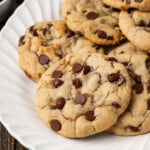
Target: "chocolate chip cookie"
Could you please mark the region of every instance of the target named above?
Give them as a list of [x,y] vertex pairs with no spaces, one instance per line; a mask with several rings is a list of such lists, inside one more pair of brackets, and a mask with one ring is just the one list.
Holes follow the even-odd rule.
[[105,4],[115,8],[123,10],[127,10],[133,8],[138,9],[142,11],[150,11],[150,1],[148,0],[103,0],[103,1]]
[[125,12],[127,11],[122,11],[119,16],[119,24],[120,28],[125,36],[127,37],[129,41],[135,45],[135,46],[141,50],[148,51],[150,51],[150,41],[149,43],[150,35],[150,13],[148,12],[142,12],[138,11],[134,10],[136,11]]
[[68,26],[72,31],[76,32],[80,32],[88,39],[94,43],[98,44],[107,45],[113,45],[120,42],[124,37],[121,32],[118,23],[119,12],[103,4],[102,0],[64,0],[64,2],[62,6],[62,14]]
[[47,126],[57,133],[66,137],[73,138],[81,138],[95,134],[103,131],[115,124],[120,114],[124,112],[124,111],[128,105],[131,93],[131,85],[129,75],[126,69],[122,64],[115,62],[109,61],[104,55],[96,53],[86,53],[82,55],[72,54],[68,55],[62,60],[47,70],[39,81],[38,85],[35,99],[36,107],[41,117]]
[[43,22],[37,23],[34,25],[28,28],[24,35],[20,38],[19,43],[18,49],[19,55],[19,64],[24,71],[27,75],[30,78],[36,81],[38,81],[41,76],[47,69],[49,67],[61,59],[67,54],[71,53],[72,52],[77,53],[90,51],[94,52],[99,50],[100,46],[94,44],[82,37],[82,36],[79,32],[75,33],[69,30],[64,21],[52,21],[50,22]]
[[109,54],[111,59],[114,58],[114,60],[120,62],[126,66],[130,75],[130,76],[132,83],[132,94],[130,103],[125,113],[121,116],[116,124],[110,129],[109,128],[109,132],[119,135],[138,135],[150,132],[150,82],[150,56],[147,55],[143,53],[116,53],[113,52]]

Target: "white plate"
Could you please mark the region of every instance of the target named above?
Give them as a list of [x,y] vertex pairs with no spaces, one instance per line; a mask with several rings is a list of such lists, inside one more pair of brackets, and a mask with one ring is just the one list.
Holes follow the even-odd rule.
[[24,4],[19,8],[9,20],[3,29],[0,35],[0,120],[11,134],[25,146],[30,149],[37,150],[78,150],[121,150],[150,150],[150,134],[134,137],[122,137],[104,134],[97,135],[89,138],[78,140],[73,140],[64,138],[52,132],[43,124],[35,110],[33,101],[35,92],[36,85],[24,75],[23,71],[19,67],[17,63],[18,56],[16,50],[19,37],[23,34],[25,28],[31,25],[37,21],[60,19],[60,12],[61,0],[26,0]]

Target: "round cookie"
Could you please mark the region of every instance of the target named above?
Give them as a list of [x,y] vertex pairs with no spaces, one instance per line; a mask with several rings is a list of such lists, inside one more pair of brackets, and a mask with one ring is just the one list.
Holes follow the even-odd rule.
[[122,64],[114,62],[108,61],[104,55],[96,53],[85,53],[82,55],[72,54],[68,55],[54,66],[49,68],[43,75],[39,81],[36,93],[35,102],[37,110],[46,125],[57,133],[66,137],[73,138],[81,138],[89,136],[103,131],[109,128],[114,124],[115,124],[120,114],[124,112],[124,111],[128,105],[131,93],[131,85],[129,75],[126,69]]
[[120,28],[125,36],[127,37],[129,41],[135,45],[135,46],[141,50],[148,51],[146,52],[150,51],[150,41],[149,43],[150,35],[150,13],[148,12],[131,11],[131,12],[122,11],[119,16],[119,24]]
[[120,42],[120,41],[124,39],[124,37],[121,32],[118,23],[119,12],[103,4],[102,0],[64,0],[63,4],[62,5],[62,14],[68,26],[72,31],[76,32],[80,32],[88,39],[94,43],[98,44],[107,45],[113,45]]
[[138,9],[142,11],[150,11],[150,1],[148,0],[103,0],[103,2],[107,5],[112,7],[115,8],[123,10],[127,10],[133,8]]
[[97,46],[92,43],[84,38],[82,36],[80,33],[76,33],[76,34],[68,29],[64,21],[52,21],[50,22],[40,22],[35,24],[27,29],[24,35],[20,38],[19,43],[18,49],[19,55],[19,64],[24,71],[28,77],[36,81],[38,81],[43,73],[47,70],[47,68],[51,66],[55,63],[61,59],[66,55],[72,52],[76,53],[87,52],[87,51],[96,52],[96,50],[100,52],[102,52],[102,50],[100,51],[100,46]]
[[119,135],[138,135],[150,132],[150,82],[150,56],[147,55],[143,53],[117,53],[112,52],[109,55],[112,61],[113,56],[115,59],[113,60],[123,63],[127,68],[129,72],[132,82],[132,94],[129,106],[122,116],[120,117],[118,121],[114,126],[109,129],[109,132]]

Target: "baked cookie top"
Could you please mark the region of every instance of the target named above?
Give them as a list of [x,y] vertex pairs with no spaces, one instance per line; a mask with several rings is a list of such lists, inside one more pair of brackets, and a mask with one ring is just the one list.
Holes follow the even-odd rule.
[[119,16],[119,24],[120,28],[123,33],[128,39],[131,43],[132,43],[138,48],[141,50],[148,51],[150,51],[150,41],[149,43],[150,35],[150,12],[142,12],[138,11],[134,10],[136,11],[125,12],[127,11],[122,11]]
[[113,49],[110,53],[110,55],[114,55],[125,54],[131,54],[129,55],[134,54],[138,54],[136,53],[141,54],[146,54],[146,52],[141,50],[135,46],[130,42],[126,42],[122,44]]
[[138,135],[143,134],[150,131],[150,81],[150,56],[147,55],[143,53],[129,53],[131,52],[125,53],[115,53],[113,52],[108,55],[112,58],[115,57],[115,61],[117,61],[123,63],[127,68],[130,75],[130,77],[132,81],[132,94],[130,103],[125,113],[120,117],[118,121],[109,131],[115,134],[120,135]]
[[150,11],[150,1],[148,0],[103,0],[103,1],[105,4],[115,8],[123,10],[127,10],[133,8],[143,11]]
[[39,81],[36,93],[35,101],[36,107],[40,115],[43,120],[47,125],[49,127],[56,132],[66,137],[75,138],[80,138],[92,135],[103,131],[109,128],[114,124],[115,124],[120,114],[124,112],[124,111],[128,105],[131,93],[131,85],[129,75],[126,69],[122,64],[114,62],[109,61],[104,55],[95,53],[87,53],[82,55],[71,54],[66,56],[63,60],[47,70]]
[[119,12],[103,4],[102,0],[64,0],[63,4],[62,5],[62,14],[68,26],[72,31],[76,32],[80,32],[88,39],[94,43],[98,44],[107,45],[113,45],[120,42],[124,38],[118,26],[118,20]]
[[24,71],[27,75],[30,78],[36,81],[38,81],[41,76],[47,69],[48,68],[68,54],[72,52],[77,53],[85,52],[90,51],[95,52],[95,51],[100,49],[100,46],[97,46],[92,43],[84,38],[82,36],[79,32],[75,34],[75,33],[69,30],[64,21],[52,21],[50,22],[42,22],[36,23],[32,26],[27,29],[24,35],[20,38],[19,43],[18,49],[19,55],[19,64]]

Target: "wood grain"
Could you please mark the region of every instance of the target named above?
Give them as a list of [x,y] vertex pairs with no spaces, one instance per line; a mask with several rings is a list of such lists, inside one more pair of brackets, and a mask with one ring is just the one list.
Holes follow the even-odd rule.
[[0,124],[0,150],[27,150],[27,149],[23,147],[20,143],[11,136],[3,126],[4,125]]

